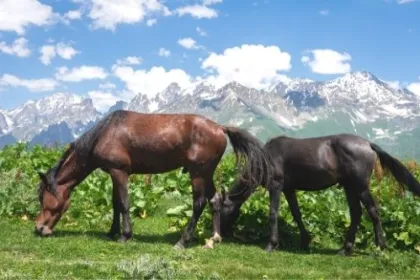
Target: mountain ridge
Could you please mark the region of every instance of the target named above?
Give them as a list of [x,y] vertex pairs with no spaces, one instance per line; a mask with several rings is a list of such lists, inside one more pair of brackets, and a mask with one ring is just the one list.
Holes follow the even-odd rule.
[[[177,83],[173,83],[150,99],[146,94],[139,93],[129,102],[120,100],[104,113],[98,112],[93,105],[92,99],[65,93],[58,93],[36,100],[31,100],[11,110],[0,110],[0,137],[8,137],[8,144],[14,136],[15,140],[40,144],[51,143],[55,141],[66,143],[75,139],[105,115],[119,109],[124,109],[146,113],[194,113],[202,115],[222,124],[239,126],[248,130],[262,140],[285,133],[298,137],[302,135],[320,135],[321,130],[325,134],[344,132],[354,133],[373,141],[381,141],[391,147],[398,143],[398,139],[417,130],[420,117],[420,97],[406,89],[396,89],[370,72],[360,71],[348,73],[328,81],[315,81],[303,78],[291,79],[284,79],[264,89],[251,88],[234,81],[217,88],[205,81],[198,82],[190,88],[181,88]],[[54,131],[63,131],[64,135],[54,135]],[[318,127],[323,122],[325,127]]]

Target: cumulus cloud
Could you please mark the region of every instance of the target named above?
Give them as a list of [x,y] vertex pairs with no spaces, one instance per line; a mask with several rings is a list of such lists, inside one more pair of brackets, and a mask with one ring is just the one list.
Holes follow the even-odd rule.
[[196,29],[197,33],[201,36],[207,36],[207,34],[204,30],[197,26]]
[[0,79],[0,86],[11,87],[24,87],[28,89],[29,91],[34,92],[40,92],[51,91],[55,89],[58,85],[58,82],[52,79],[47,78],[39,79],[22,79],[16,76],[8,74],[3,74],[3,75]]
[[69,82],[79,82],[85,80],[92,80],[97,79],[102,80],[106,78],[108,74],[103,68],[95,66],[89,66],[83,65],[83,66],[70,69],[66,67],[59,67],[55,76],[57,80]]
[[101,28],[114,31],[118,24],[132,24],[141,22],[148,16],[155,14],[162,14],[166,16],[170,15],[171,13],[167,7],[158,0],[121,0],[117,1],[111,0],[90,0],[91,6],[88,16],[93,21],[92,26],[93,29],[99,29]]
[[143,62],[143,58],[139,56],[129,56],[122,59],[118,59],[117,61],[117,65],[138,65],[142,63]]
[[162,67],[153,67],[149,70],[144,69],[136,70],[127,66],[118,66],[113,69],[113,74],[123,82],[124,82],[128,91],[134,94],[141,93],[151,97],[162,91],[170,84],[174,82],[178,83],[183,88],[190,86],[192,82],[193,78],[181,69],[175,69],[167,70]]
[[349,62],[351,61],[351,57],[347,52],[342,53],[329,49],[316,49],[308,51],[308,55],[304,55],[301,59],[302,63],[306,65],[311,68],[312,72],[320,74],[342,74],[347,73],[351,71],[351,66]]
[[[409,90],[414,93],[418,96],[420,96],[420,82],[416,82],[409,84],[407,88]],[[419,79],[420,81],[420,76],[418,77]]]
[[158,52],[158,55],[164,57],[169,57],[171,54],[170,50],[168,50],[164,48],[160,48]]
[[26,30],[30,25],[41,26],[52,24],[55,20],[57,16],[53,11],[52,7],[41,3],[37,0],[2,0],[0,3],[0,31],[15,32],[20,35],[24,34]]
[[108,82],[107,83],[101,84],[99,84],[99,88],[103,90],[110,89],[115,89],[116,87],[116,85],[112,83]]
[[190,37],[185,37],[187,38],[182,38],[178,40],[178,44],[183,47],[187,49],[197,49],[201,47],[199,46],[198,46],[195,40]]
[[203,0],[203,5],[207,6],[215,4],[221,3],[224,1],[222,0]]
[[55,45],[46,45],[42,46],[39,50],[40,54],[41,54],[39,59],[44,65],[48,65],[51,63],[52,59],[56,57],[57,55],[62,58],[66,60],[70,60],[71,59],[76,55],[80,53],[80,51],[78,51],[72,47],[69,43],[65,43],[61,42]]
[[398,81],[383,81],[386,83],[393,89],[397,90],[401,89],[401,83]]
[[28,47],[28,40],[22,37],[21,37],[17,39],[10,45],[9,45],[5,42],[4,41],[0,42],[0,52],[6,53],[7,54],[16,56],[21,57],[28,57],[31,53],[30,49]]
[[236,81],[246,86],[256,88],[264,88],[284,75],[279,72],[291,70],[291,57],[289,53],[282,51],[276,46],[250,45],[245,44],[239,47],[228,48],[221,54],[211,53],[207,58],[203,60],[201,67],[212,74],[206,78],[218,88],[231,81]]
[[150,27],[156,24],[157,24],[157,19],[149,19],[146,21],[146,25]]
[[200,19],[205,18],[209,19],[218,17],[218,12],[215,10],[204,5],[200,5],[196,4],[197,5],[192,5],[181,7],[175,10],[175,13],[179,15],[177,16],[182,16],[189,15],[195,18]]
[[70,10],[64,14],[64,15],[60,17],[61,21],[66,24],[69,25],[71,21],[75,20],[79,20],[82,19],[82,10],[80,9],[76,9],[78,10]]
[[81,19],[82,15],[82,11],[79,9],[77,10],[71,10],[65,13],[64,16],[66,18],[72,20],[76,20]]

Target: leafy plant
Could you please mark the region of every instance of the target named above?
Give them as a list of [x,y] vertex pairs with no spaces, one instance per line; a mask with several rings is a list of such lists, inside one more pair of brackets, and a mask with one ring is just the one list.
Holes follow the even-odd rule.
[[[40,206],[37,193],[39,180],[37,171],[45,172],[57,162],[66,147],[48,148],[37,146],[30,148],[23,142],[0,149],[0,216],[15,216],[26,219],[32,219],[38,214]],[[131,175],[129,181],[130,212],[133,217],[143,219],[155,214],[158,209],[159,201],[163,198],[173,200],[172,207],[166,212],[170,219],[169,231],[178,231],[184,228],[192,214],[192,189],[189,175],[177,170],[152,176],[151,185],[147,185],[145,175]],[[392,248],[415,250],[420,247],[420,201],[409,192],[402,189],[390,175],[386,174],[380,184],[373,175],[371,182],[371,190],[380,207],[380,214],[388,246]],[[305,226],[310,232],[315,244],[325,237],[340,244],[351,221],[343,189],[337,187],[333,187],[322,191],[312,192],[296,192]],[[68,211],[62,218],[62,222],[69,224],[85,223],[92,225],[112,221],[112,182],[109,175],[97,169],[74,189],[71,198],[72,204]],[[241,214],[236,224],[237,232],[253,239],[267,238],[268,229],[268,211],[269,203],[268,194],[263,188],[259,188],[241,208]],[[237,175],[234,156],[228,153],[219,164],[214,175],[214,182],[218,192],[223,188],[229,189]],[[285,244],[298,239],[298,231],[285,199],[282,196],[280,207],[280,235]],[[361,246],[370,246],[374,239],[372,223],[364,210],[356,241]],[[209,234],[211,230],[212,218],[208,205],[200,218],[196,231],[198,235]],[[420,166],[412,161],[406,164],[416,178],[420,178]]]

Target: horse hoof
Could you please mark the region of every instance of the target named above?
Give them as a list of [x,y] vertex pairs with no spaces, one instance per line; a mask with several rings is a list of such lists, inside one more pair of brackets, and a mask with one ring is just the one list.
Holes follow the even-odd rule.
[[172,247],[176,250],[181,250],[185,249],[184,245],[179,242],[177,243]]
[[277,245],[273,245],[270,243],[266,246],[265,251],[268,253],[274,252],[272,251],[274,250],[279,246]]
[[118,240],[119,243],[126,243],[127,242],[129,238],[128,238],[125,236],[121,236]]
[[379,243],[379,247],[381,251],[385,250],[387,248],[387,244],[385,242],[380,244]]
[[206,239],[206,244],[201,247],[204,249],[213,249],[214,245],[214,239],[210,238],[211,239]]
[[110,232],[106,234],[106,237],[109,239],[114,240],[116,235],[117,235],[117,233],[111,232]]
[[337,255],[344,256],[351,256],[352,252],[343,248],[344,249],[339,250],[337,253]]
[[310,251],[309,246],[307,245],[301,245],[300,249],[303,251],[307,251],[306,252]]
[[46,237],[48,237],[52,235],[52,231],[48,226],[44,226],[42,229],[41,236]]

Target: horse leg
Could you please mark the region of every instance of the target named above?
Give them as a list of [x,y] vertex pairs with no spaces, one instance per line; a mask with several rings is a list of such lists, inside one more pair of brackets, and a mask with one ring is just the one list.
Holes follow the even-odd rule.
[[279,242],[278,227],[278,217],[280,197],[281,192],[283,187],[283,183],[278,181],[273,181],[269,187],[270,207],[269,213],[270,235],[269,243],[268,243],[264,251],[270,252],[278,247]]
[[352,188],[352,186],[344,185],[344,188],[349,208],[351,219],[351,223],[346,235],[343,247],[339,252],[340,255],[350,255],[352,251],[354,244],[357,230],[360,224],[361,219],[362,211],[360,203],[360,200],[355,188]]
[[301,248],[305,250],[308,250],[310,241],[310,236],[303,223],[301,216],[301,214],[296,195],[296,191],[293,189],[287,189],[289,190],[284,190],[284,192],[287,202],[288,202],[291,213],[299,229],[301,237]]
[[[219,193],[217,193],[212,178],[211,179],[212,175],[208,180],[207,179],[208,183],[206,186],[206,196],[212,211],[213,221],[213,235],[211,239],[214,242],[221,242],[222,240],[220,233],[220,214],[222,202],[222,195]],[[207,244],[203,247],[206,248],[210,248],[213,246]]]
[[205,187],[205,179],[201,177],[196,175],[192,175],[193,197],[193,213],[179,241],[175,244],[174,249],[183,249],[186,243],[190,241],[192,237],[194,231],[199,218],[203,211],[206,204]]
[[380,247],[381,251],[382,250],[386,247],[386,244],[382,227],[378,208],[367,186],[364,191],[361,192],[360,197],[360,198],[366,209],[373,223],[375,235],[375,241],[376,245]]
[[113,186],[113,194],[112,198],[113,206],[113,221],[109,232],[108,235],[109,238],[113,238],[115,234],[120,234],[120,200],[119,196],[118,185],[114,183]]
[[[119,238],[119,242],[124,242],[132,237],[132,231],[131,220],[129,212],[129,207],[128,186],[127,188],[128,180],[128,175],[125,171],[121,170],[114,169],[110,171],[110,173],[112,178],[113,184],[116,189],[118,193],[119,203],[120,209],[119,209],[122,215],[123,229],[121,237]],[[115,211],[114,214],[115,216]]]

